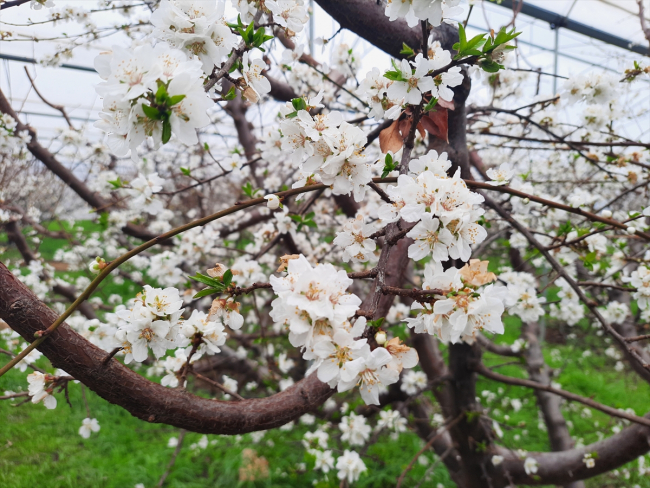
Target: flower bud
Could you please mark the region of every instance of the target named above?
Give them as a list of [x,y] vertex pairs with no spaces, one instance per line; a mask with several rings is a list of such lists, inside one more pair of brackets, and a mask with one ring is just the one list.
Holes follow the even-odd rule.
[[96,257],[89,265],[89,269],[92,273],[97,274],[101,272],[107,265],[104,259],[100,257]]
[[611,211],[606,209],[601,211],[601,216],[605,218],[610,218],[612,217],[612,213]]
[[267,195],[264,197],[267,201],[267,207],[272,210],[277,210],[280,206],[280,201],[277,195],[271,194],[272,195]]
[[627,233],[631,235],[635,234],[636,232],[636,228],[632,226],[628,226],[626,230]]
[[525,206],[526,205],[530,203],[530,199],[528,198],[524,198],[523,200],[522,198],[522,202]]
[[380,331],[375,334],[375,341],[376,341],[378,345],[384,345],[387,341],[387,337],[385,332],[384,331]]

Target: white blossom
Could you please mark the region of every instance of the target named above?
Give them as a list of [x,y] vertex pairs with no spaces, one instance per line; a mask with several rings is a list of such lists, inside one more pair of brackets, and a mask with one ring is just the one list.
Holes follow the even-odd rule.
[[345,450],[343,456],[340,456],[337,460],[336,468],[338,471],[337,475],[340,480],[347,479],[348,483],[352,483],[359,479],[361,473],[362,473],[368,470],[357,452],[353,451]]
[[81,437],[86,439],[89,438],[92,432],[97,432],[100,430],[100,426],[96,418],[89,419],[91,418],[85,418],[82,422],[82,426],[80,427],[78,432]]
[[57,402],[56,398],[52,395],[51,380],[50,376],[37,371],[35,371],[27,376],[28,386],[28,392],[31,397],[31,401],[35,404],[42,401],[47,409],[52,409],[56,408]]

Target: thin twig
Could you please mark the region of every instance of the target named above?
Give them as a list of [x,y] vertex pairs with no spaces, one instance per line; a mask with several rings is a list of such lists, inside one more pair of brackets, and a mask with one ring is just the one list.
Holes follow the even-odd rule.
[[629,337],[625,338],[625,341],[628,342],[635,342],[643,340],[650,339],[650,334],[644,334],[646,335],[642,335],[631,337]]
[[177,457],[180,452],[185,435],[187,431],[183,429],[180,429],[178,437],[178,441],[175,449],[165,471],[161,477],[157,485],[156,484],[157,488],[162,488],[174,465]]
[[40,92],[36,86],[34,79],[30,76],[27,65],[23,67],[29,80],[35,92],[44,103],[54,109],[60,112],[68,124],[70,129],[76,130],[73,125],[63,105],[59,105],[49,102]]
[[194,374],[196,378],[206,382],[215,387],[239,401],[246,400],[242,396],[232,391],[223,385],[213,380],[193,371],[192,373]]

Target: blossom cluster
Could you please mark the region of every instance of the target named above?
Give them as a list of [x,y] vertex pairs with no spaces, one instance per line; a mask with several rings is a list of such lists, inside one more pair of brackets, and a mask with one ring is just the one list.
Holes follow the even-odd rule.
[[411,61],[404,59],[392,65],[394,69],[383,74],[377,67],[368,72],[359,89],[360,95],[365,96],[369,103],[371,116],[377,119],[386,118],[397,119],[402,111],[402,106],[406,104],[417,105],[421,103],[424,95],[429,95],[434,99],[446,102],[452,102],[454,95],[452,88],[461,84],[463,79],[460,67],[452,67],[434,77],[430,73],[448,66],[453,59],[450,52],[442,48],[439,42],[435,40],[432,44],[426,58],[420,53]]
[[276,323],[288,328],[291,345],[302,348],[304,359],[315,361],[312,370],[316,369],[319,380],[338,388],[339,392],[347,391],[358,385],[362,397],[367,404],[379,404],[379,395],[382,388],[398,381],[400,371],[405,367],[412,368],[417,364],[417,355],[414,350],[400,343],[398,339],[371,350],[366,338],[359,339],[365,328],[366,320],[360,316],[352,325],[351,321],[361,302],[357,296],[345,292],[352,283],[344,271],[338,271],[330,264],[319,264],[314,267],[301,255],[289,261],[286,278],[271,276],[270,280],[277,297],[273,302],[270,315]]
[[477,244],[483,241],[488,234],[478,221],[485,211],[478,205],[485,199],[480,195],[469,190],[464,180],[460,178],[460,168],[451,179],[446,173],[451,166],[446,153],[439,154],[432,150],[427,154],[410,162],[409,167],[411,174],[398,176],[398,186],[388,186],[387,193],[394,203],[386,203],[379,210],[379,217],[386,222],[393,222],[401,218],[408,222],[418,222],[407,235],[416,241],[409,247],[409,257],[417,261],[431,255],[436,262],[442,262],[451,258],[466,261],[471,257],[471,244]]
[[[114,314],[117,320],[117,329],[114,335],[118,346],[122,348],[125,355],[125,364],[134,360],[141,363],[147,358],[149,348],[157,359],[165,355],[168,349],[177,348],[185,348],[191,343],[197,345],[194,360],[205,354],[214,354],[219,352],[227,337],[224,324],[235,330],[243,326],[243,317],[236,311],[237,305],[231,300],[216,299],[209,314],[195,309],[187,320],[182,320],[183,300],[176,288],[171,287],[163,289],[155,288],[145,285],[143,292],[138,295],[131,308],[119,310]],[[164,367],[171,372],[179,370],[172,366],[180,360],[186,358],[185,353],[190,351],[175,352],[175,358],[167,358],[169,364]]]
[[196,57],[201,61],[203,72],[207,75],[211,74],[215,66],[219,65],[231,52],[238,45],[238,39],[228,26],[224,17],[225,7],[225,1],[210,2],[191,0],[163,0],[151,16],[151,22],[155,28],[152,36],[165,41],[175,48],[182,49],[191,57]]
[[181,316],[183,312],[183,302],[177,289],[173,288],[157,289],[145,284],[143,292],[139,294],[131,308],[119,311],[116,314],[120,321],[115,337],[122,348],[125,355],[124,361],[127,365],[130,361],[142,362],[147,359],[150,348],[157,359],[163,356],[169,348],[186,346],[189,342],[181,332]]
[[56,409],[57,401],[53,394],[52,382],[54,378],[50,375],[42,373],[38,371],[35,371],[27,376],[28,385],[28,392],[31,398],[32,403],[38,403],[42,401],[47,409]]
[[336,195],[353,193],[356,202],[362,201],[365,195],[366,186],[372,179],[371,167],[363,151],[367,138],[362,129],[344,121],[342,113],[337,111],[312,115],[305,108],[321,108],[322,92],[317,97],[301,104],[304,108],[297,110],[292,103],[287,103],[280,111],[285,118],[281,124],[281,146],[283,151],[290,154],[290,159],[293,164],[300,164],[301,178],[293,187],[303,186],[317,177],[325,184],[332,186],[332,192]]
[[525,322],[532,322],[537,320],[546,313],[542,306],[546,302],[546,298],[538,296],[536,289],[536,280],[530,273],[509,271],[499,274],[499,279],[505,282],[511,295],[511,301],[515,304],[509,303],[508,312],[512,314],[517,315]]
[[420,311],[415,318],[405,318],[407,325],[417,333],[427,333],[438,336],[444,343],[456,343],[462,341],[470,343],[474,342],[477,333],[483,330],[500,334],[505,332],[501,318],[510,294],[507,288],[488,284],[496,279],[495,274],[486,271],[487,263],[475,259],[460,269],[453,267],[444,270],[440,262],[431,261],[425,266],[423,289],[437,291],[431,295],[434,304],[414,302],[411,309]]
[[133,158],[137,157],[136,148],[149,137],[153,139],[155,147],[167,142],[173,133],[184,144],[194,145],[198,140],[195,129],[207,125],[210,120],[206,112],[213,103],[203,89],[203,75],[201,61],[189,59],[185,52],[171,47],[165,43],[160,43],[153,47],[147,43],[129,50],[115,45],[110,52],[100,54],[95,60],[95,68],[104,81],[97,86],[97,91],[103,98],[103,110],[95,126],[108,133],[107,144],[116,156],[126,156],[130,150]]
[[364,262],[369,261],[374,255],[376,248],[376,244],[374,240],[370,238],[375,232],[375,227],[370,224],[366,224],[362,215],[358,215],[356,218],[344,224],[342,232],[337,232],[337,235],[333,242],[333,244],[343,247],[344,251],[342,257],[343,261]]
[[561,289],[558,293],[558,298],[560,298],[560,303],[551,305],[550,314],[553,317],[564,321],[570,326],[578,323],[585,315],[584,307],[574,289],[562,277],[555,282]]

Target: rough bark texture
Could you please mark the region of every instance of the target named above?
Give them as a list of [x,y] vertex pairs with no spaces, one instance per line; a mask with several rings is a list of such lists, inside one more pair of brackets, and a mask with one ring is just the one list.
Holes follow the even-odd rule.
[[[136,417],[149,422],[164,423],[199,433],[232,435],[278,427],[295,419],[319,406],[335,392],[328,385],[321,382],[313,374],[284,391],[268,398],[229,402],[200,398],[184,390],[166,388],[150,381],[113,359],[105,365],[101,363],[108,355],[64,324],[37,348],[52,362],[53,366],[64,370],[90,388],[107,401],[119,405]],[[27,287],[14,277],[4,265],[0,262],[0,317],[30,343],[33,339],[35,332],[46,329],[58,316],[39,300]]]
[[490,447],[493,438],[489,421],[484,417],[480,415],[482,409],[476,402],[476,380],[475,365],[481,362],[481,350],[478,344],[471,345],[463,343],[449,345],[449,368],[452,378],[450,384],[450,391],[453,407],[451,419],[465,412],[464,418],[449,431],[462,459],[464,479],[460,485],[464,488],[484,488],[490,485],[486,475],[489,460],[484,451]]

